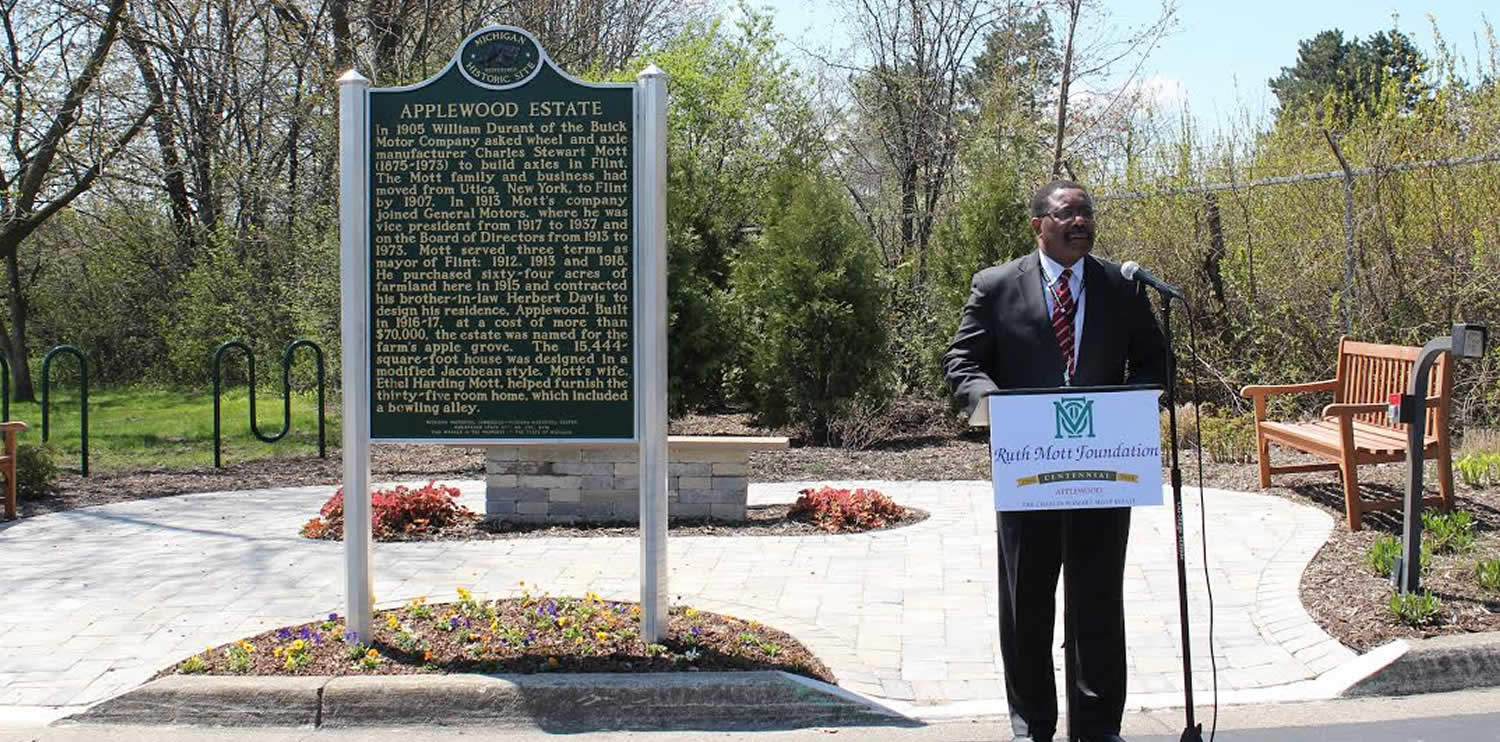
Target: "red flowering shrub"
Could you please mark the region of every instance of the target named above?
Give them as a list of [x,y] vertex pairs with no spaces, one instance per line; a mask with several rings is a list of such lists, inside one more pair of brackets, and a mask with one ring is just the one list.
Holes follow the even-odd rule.
[[852,532],[881,528],[904,517],[907,510],[879,491],[867,489],[835,489],[827,486],[816,489],[804,489],[799,492],[800,496],[788,512],[790,517],[808,521],[827,531],[836,532]]
[[[434,533],[446,527],[477,519],[478,515],[456,502],[460,494],[459,489],[430,482],[417,490],[401,486],[372,493],[372,527],[374,539],[387,540],[408,536]],[[317,539],[338,540],[343,538],[344,512],[343,493],[341,487],[321,508],[319,517],[314,517],[303,526],[301,532],[304,537]]]

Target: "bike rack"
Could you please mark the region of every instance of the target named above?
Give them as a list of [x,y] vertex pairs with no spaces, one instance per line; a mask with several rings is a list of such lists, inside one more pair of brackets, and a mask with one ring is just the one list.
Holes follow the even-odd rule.
[[315,355],[316,364],[319,458],[326,458],[325,387],[325,369],[323,352],[315,342],[307,339],[300,339],[288,344],[281,358],[283,385],[283,424],[279,432],[268,436],[259,430],[256,409],[255,357],[253,352],[244,342],[233,340],[223,343],[216,349],[213,360],[214,468],[222,468],[221,455],[221,404],[222,360],[229,350],[236,349],[243,351],[247,358],[248,372],[250,429],[259,440],[266,443],[275,443],[287,435],[291,427],[291,396],[290,371],[296,349],[309,347]]
[[[42,424],[42,442],[48,442],[50,431],[49,419],[50,405],[50,366],[55,355],[66,352],[76,358],[79,364],[81,387],[81,475],[86,478],[89,472],[88,421],[88,373],[86,360],[81,352],[73,345],[60,345],[52,348],[45,354],[42,365],[42,400],[41,404]],[[6,385],[6,417],[8,420],[8,381]]]

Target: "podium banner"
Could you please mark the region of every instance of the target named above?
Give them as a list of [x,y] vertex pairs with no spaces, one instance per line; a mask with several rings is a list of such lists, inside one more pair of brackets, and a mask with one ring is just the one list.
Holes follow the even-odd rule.
[[1131,507],[1163,504],[1163,487],[1158,402],[1160,388],[1120,388],[1098,387],[993,393],[988,399],[994,502],[997,511]]

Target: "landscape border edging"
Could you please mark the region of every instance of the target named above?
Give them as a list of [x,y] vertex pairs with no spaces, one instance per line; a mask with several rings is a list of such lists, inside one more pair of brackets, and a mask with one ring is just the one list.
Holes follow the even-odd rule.
[[1478,633],[1441,636],[1424,639],[1404,640],[1408,648],[1387,664],[1346,688],[1341,695],[1349,697],[1413,695],[1485,687],[1500,686],[1500,632],[1477,632]]
[[779,671],[683,673],[561,673],[526,675],[488,675],[476,674],[356,676],[167,676],[102,702],[59,723],[87,723],[241,727],[278,726],[282,727],[351,728],[410,725],[531,727],[557,731],[699,729],[787,729],[818,726],[915,725],[919,722],[852,692],[822,682]]

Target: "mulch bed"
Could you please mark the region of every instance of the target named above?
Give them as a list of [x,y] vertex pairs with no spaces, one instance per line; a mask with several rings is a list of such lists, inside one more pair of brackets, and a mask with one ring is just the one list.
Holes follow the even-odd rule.
[[[674,536],[797,536],[830,535],[827,531],[805,520],[789,517],[790,504],[748,505],[746,519],[742,521],[713,521],[706,519],[671,519],[668,531]],[[480,522],[466,529],[466,533],[450,536],[457,539],[493,539],[567,537],[635,537],[640,535],[639,525],[633,522],[595,523],[573,525],[531,524],[504,522]],[[905,506],[903,518],[885,523],[884,527],[864,529],[860,532],[887,530],[907,526],[926,520],[930,515],[919,509]],[[451,538],[445,533],[438,538]]]
[[755,622],[681,606],[671,608],[666,640],[647,646],[638,636],[639,604],[604,600],[596,596],[573,597],[531,596],[490,601],[478,600],[462,591],[458,602],[431,605],[422,597],[396,609],[376,611],[374,640],[351,634],[336,613],[321,621],[273,630],[234,643],[209,648],[156,675],[182,674],[331,676],[448,673],[642,672],[784,670],[831,683],[838,682],[829,669],[792,636]]
[[[1346,645],[1362,651],[1393,639],[1479,631],[1500,631],[1500,594],[1484,591],[1471,576],[1476,561],[1500,557],[1500,491],[1459,487],[1458,508],[1474,515],[1479,545],[1467,555],[1438,555],[1424,575],[1424,585],[1444,602],[1440,623],[1416,628],[1398,623],[1388,612],[1391,584],[1365,566],[1365,553],[1381,534],[1400,534],[1400,518],[1385,514],[1366,515],[1363,531],[1350,532],[1344,524],[1342,493],[1335,474],[1279,475],[1266,493],[1323,509],[1336,521],[1328,541],[1304,573],[1301,587],[1302,603],[1323,628]],[[874,442],[861,448],[795,447],[751,453],[748,477],[755,482],[881,480],[983,480],[989,477],[986,438],[959,430],[942,403],[907,401],[883,421],[872,422],[861,437]],[[140,472],[122,475],[63,476],[57,496],[22,504],[22,516],[134,499],[217,490],[338,483],[342,473],[337,449],[327,458],[274,458],[233,463],[222,471]],[[376,445],[372,453],[372,474],[377,481],[482,478],[484,466],[482,449],[444,446]],[[788,535],[817,532],[811,525],[790,522],[775,508],[756,508],[744,524],[680,523],[674,533],[681,535]],[[692,416],[671,421],[672,434],[729,435],[787,434],[755,427],[747,414]],[[1204,461],[1205,486],[1251,492],[1260,492],[1255,464],[1226,464]],[[1367,495],[1397,498],[1404,488],[1405,470],[1400,464],[1361,467],[1361,485]],[[505,527],[504,532],[464,536],[507,538],[552,536],[625,535],[625,526],[610,525],[595,527]],[[1196,457],[1185,451],[1182,463],[1185,482],[1197,482]]]

